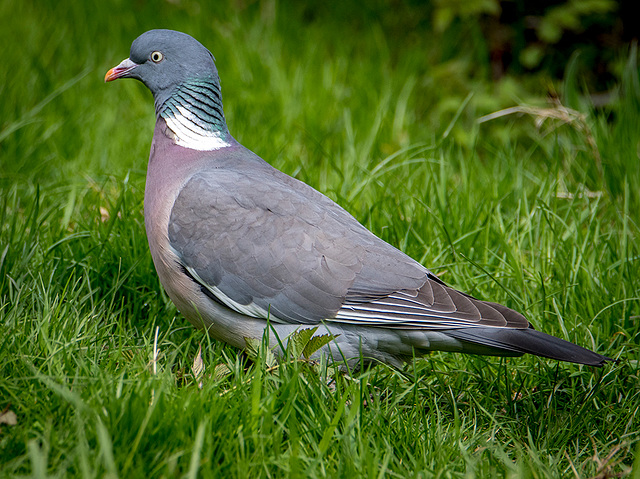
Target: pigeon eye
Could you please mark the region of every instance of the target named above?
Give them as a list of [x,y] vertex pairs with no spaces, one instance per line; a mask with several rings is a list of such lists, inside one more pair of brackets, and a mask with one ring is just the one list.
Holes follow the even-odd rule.
[[164,57],[162,53],[159,51],[156,51],[152,52],[150,57],[151,59],[154,63],[158,63],[162,61]]

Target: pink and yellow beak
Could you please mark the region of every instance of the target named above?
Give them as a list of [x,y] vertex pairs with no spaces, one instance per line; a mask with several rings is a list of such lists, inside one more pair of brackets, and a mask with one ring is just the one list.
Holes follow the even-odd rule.
[[116,66],[110,69],[106,74],[104,79],[106,83],[115,80],[119,78],[126,77],[128,73],[138,65],[132,61],[128,57]]

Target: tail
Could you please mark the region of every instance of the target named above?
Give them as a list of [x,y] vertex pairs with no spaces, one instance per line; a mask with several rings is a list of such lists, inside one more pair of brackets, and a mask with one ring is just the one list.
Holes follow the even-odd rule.
[[477,327],[446,330],[446,334],[461,341],[490,348],[491,354],[512,356],[526,353],[558,360],[599,367],[614,359],[599,354],[592,351],[559,338],[543,333],[532,328],[524,329]]

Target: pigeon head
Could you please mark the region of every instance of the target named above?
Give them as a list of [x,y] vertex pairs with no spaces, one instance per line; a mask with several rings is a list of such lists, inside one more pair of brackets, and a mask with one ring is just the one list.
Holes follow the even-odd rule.
[[159,29],[148,31],[136,38],[132,44],[129,57],[107,72],[104,80],[108,82],[121,78],[133,78],[139,80],[153,93],[157,117],[163,117],[172,133],[177,144],[196,149],[215,149],[228,144],[230,138],[224,117],[221,98],[220,82],[213,55],[199,42],[187,34],[170,30]]
[[134,78],[142,82],[153,93],[157,110],[161,107],[179,85],[187,81],[202,80],[213,82],[219,85],[219,79],[213,56],[202,44],[189,35],[176,31],[159,29],[145,32],[133,41],[129,58],[107,72],[105,81],[112,81],[121,78]]

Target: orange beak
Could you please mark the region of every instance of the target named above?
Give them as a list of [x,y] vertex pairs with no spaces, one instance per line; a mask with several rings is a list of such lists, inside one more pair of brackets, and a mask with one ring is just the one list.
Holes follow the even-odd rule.
[[127,58],[115,67],[110,69],[106,74],[104,79],[106,83],[117,79],[128,76],[127,74],[138,65]]

